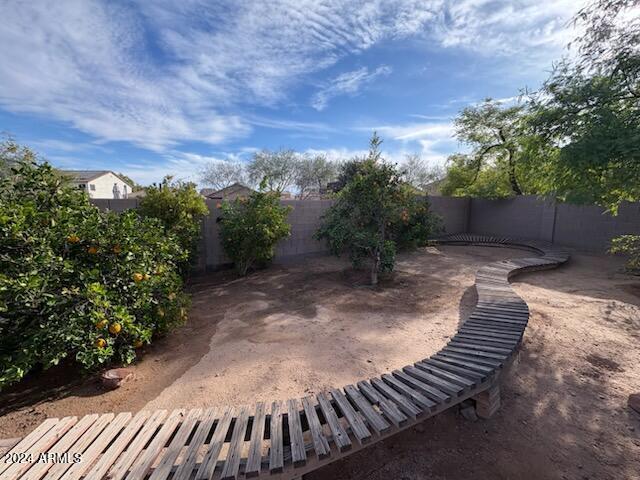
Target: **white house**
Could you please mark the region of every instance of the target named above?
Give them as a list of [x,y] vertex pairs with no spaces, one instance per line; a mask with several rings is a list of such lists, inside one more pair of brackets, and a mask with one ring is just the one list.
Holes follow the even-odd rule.
[[74,170],[62,170],[61,173],[65,176],[69,178],[71,183],[80,189],[86,191],[90,198],[99,199],[126,199],[133,190],[133,185],[123,179],[111,171],[96,171]]

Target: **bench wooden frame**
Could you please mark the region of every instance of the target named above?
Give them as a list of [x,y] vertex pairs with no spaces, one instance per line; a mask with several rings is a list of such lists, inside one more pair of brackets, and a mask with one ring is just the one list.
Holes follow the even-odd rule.
[[[32,462],[0,464],[0,479],[120,479],[139,480],[180,479],[295,478],[391,436],[468,399],[475,399],[478,416],[488,418],[499,408],[499,379],[514,360],[529,318],[528,305],[510,288],[509,279],[517,273],[556,267],[569,259],[568,253],[545,242],[471,234],[456,234],[435,239],[440,244],[502,246],[528,249],[542,256],[494,262],[479,269],[476,275],[477,303],[472,313],[442,350],[428,358],[377,377],[313,396],[268,404],[207,409],[182,410],[94,415],[48,419],[22,440],[5,443],[5,451],[31,455]],[[36,462],[39,454],[69,455],[68,463]],[[74,454],[82,454],[82,463],[72,463]]]

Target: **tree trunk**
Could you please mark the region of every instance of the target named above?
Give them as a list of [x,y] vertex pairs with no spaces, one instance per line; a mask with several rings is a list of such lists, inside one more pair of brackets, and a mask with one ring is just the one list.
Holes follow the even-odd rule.
[[378,283],[378,274],[380,262],[380,252],[381,251],[377,250],[374,255],[374,259],[371,271],[371,285],[377,285]]
[[509,178],[512,190],[516,195],[522,195],[523,193],[520,187],[516,177],[515,168],[515,163],[513,159],[513,155],[511,150],[507,148],[508,154]]

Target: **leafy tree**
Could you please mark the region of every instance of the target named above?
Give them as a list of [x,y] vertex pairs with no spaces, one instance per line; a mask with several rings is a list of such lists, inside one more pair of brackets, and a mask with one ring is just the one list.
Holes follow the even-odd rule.
[[204,200],[195,188],[195,184],[188,182],[174,181],[171,176],[166,176],[159,185],[154,184],[147,188],[146,195],[141,199],[138,209],[139,213],[144,217],[158,218],[164,226],[166,232],[176,237],[180,242],[182,248],[189,252],[188,259],[182,266],[183,273],[195,258],[201,233],[201,220],[209,212]]
[[302,199],[306,198],[313,192],[319,192],[325,188],[329,182],[336,177],[336,168],[335,164],[331,162],[323,155],[317,155],[313,156],[305,155],[300,158],[295,179],[295,185],[298,190],[298,196]]
[[[453,160],[454,173],[457,179],[465,179],[468,183],[462,185],[456,184],[452,186],[450,178],[443,187],[443,192],[451,192],[458,189],[472,186],[482,175],[483,170],[494,169],[504,172],[492,174],[494,178],[506,176],[511,194],[519,195],[524,194],[517,173],[517,165],[521,148],[520,142],[522,136],[523,106],[504,107],[498,102],[488,99],[481,104],[465,108],[455,120],[457,139],[471,147],[472,151],[469,155],[458,154]],[[458,175],[461,170],[468,171],[463,175]],[[494,191],[492,196],[498,196],[498,191]]]
[[12,175],[12,168],[20,162],[35,163],[38,159],[37,154],[27,147],[18,144],[10,137],[8,137],[0,143],[0,179]]
[[200,178],[202,183],[209,185],[218,190],[224,189],[235,183],[245,184],[248,183],[248,177],[245,166],[242,162],[226,160],[222,161],[213,161],[206,165],[201,174]]
[[610,251],[612,253],[620,253],[628,255],[627,270],[632,273],[640,275],[640,236],[636,235],[623,235],[613,239]]
[[370,142],[369,153],[365,159],[352,161],[344,172],[350,174],[343,188],[338,192],[336,201],[328,210],[323,218],[323,223],[316,235],[318,239],[325,239],[332,253],[338,256],[346,252],[355,268],[367,261],[370,263],[370,272],[371,284],[378,284],[378,272],[387,272],[393,270],[396,251],[399,245],[409,247],[425,243],[427,237],[432,231],[433,224],[424,220],[429,218],[428,209],[411,208],[419,205],[411,189],[402,180],[401,174],[395,166],[386,162],[382,158],[380,150],[381,139],[374,133]]
[[300,158],[299,154],[290,149],[281,149],[276,151],[263,150],[255,153],[251,161],[248,166],[248,172],[250,180],[255,184],[259,184],[266,179],[265,188],[270,191],[281,193],[294,184],[299,171]]
[[141,219],[134,209],[120,214],[102,212],[92,205],[84,193],[72,187],[48,164],[34,161],[35,154],[26,148],[10,149],[8,158],[3,152],[2,158],[13,162],[12,174],[0,179],[0,388],[17,381],[38,366],[46,369],[65,359],[71,359],[85,368],[92,369],[113,361],[128,363],[135,359],[135,349],[151,341],[155,333],[164,332],[186,318],[187,299],[182,292],[182,280],[176,268],[187,257],[174,235],[166,233],[157,219]]
[[[271,260],[275,254],[275,247],[278,242],[290,234],[290,226],[287,222],[287,216],[291,209],[280,204],[280,195],[276,192],[257,191],[250,194],[248,198],[238,198],[233,201],[226,201],[222,203],[222,217],[220,227],[220,236],[225,254],[232,260],[239,275],[244,276],[255,264],[263,264]],[[264,180],[260,190],[266,187]]]

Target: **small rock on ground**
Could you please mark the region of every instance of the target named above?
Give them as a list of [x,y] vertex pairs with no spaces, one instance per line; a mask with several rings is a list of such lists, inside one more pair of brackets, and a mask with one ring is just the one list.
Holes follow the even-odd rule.
[[133,378],[133,374],[131,370],[126,368],[116,368],[105,371],[101,375],[101,381],[104,388],[111,390],[118,388],[123,384]]

